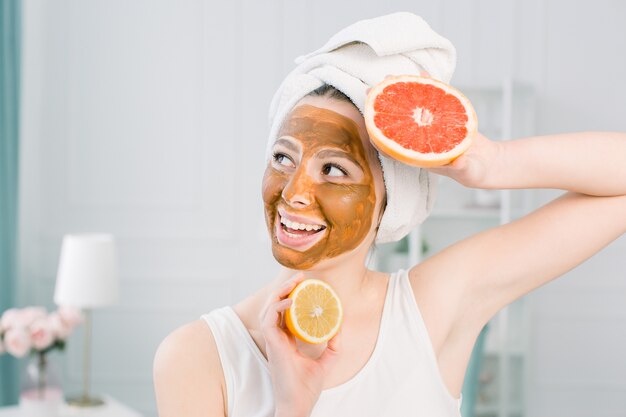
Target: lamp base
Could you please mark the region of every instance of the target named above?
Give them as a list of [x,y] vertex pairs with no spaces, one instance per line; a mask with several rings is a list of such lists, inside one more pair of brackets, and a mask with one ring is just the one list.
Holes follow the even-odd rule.
[[82,395],[77,397],[71,397],[66,399],[67,404],[72,407],[87,408],[92,407],[96,407],[104,405],[104,401],[99,398]]

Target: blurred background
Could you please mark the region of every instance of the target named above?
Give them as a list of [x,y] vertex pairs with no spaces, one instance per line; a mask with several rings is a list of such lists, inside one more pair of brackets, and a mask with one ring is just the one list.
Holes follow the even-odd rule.
[[[592,130],[626,131],[626,3],[618,0],[460,0],[318,1],[86,0],[2,0],[0,82],[2,97],[0,128],[0,312],[14,306],[39,305],[51,309],[63,236],[68,233],[106,232],[114,235],[119,253],[119,302],[93,312],[92,387],[146,416],[156,416],[152,379],[152,359],[159,342],[173,329],[217,307],[234,303],[271,280],[277,268],[266,233],[260,192],[268,127],[267,111],[273,93],[294,64],[292,60],[323,45],[330,36],[354,21],[397,11],[415,12],[456,46],[459,59],[451,84],[466,92],[476,106],[481,132],[498,141],[529,135]],[[622,237],[584,264],[520,300],[493,319],[480,346],[464,400],[473,406],[463,414],[487,417],[626,416],[626,237]],[[561,190],[487,192],[465,189],[443,178],[434,214],[407,240],[380,248],[373,261],[380,270],[393,270],[432,255],[461,238],[520,216],[561,195]],[[80,391],[82,376],[82,336],[79,328],[58,358],[65,392]],[[17,361],[4,354],[0,359],[0,401],[9,406],[17,401],[19,372]]]

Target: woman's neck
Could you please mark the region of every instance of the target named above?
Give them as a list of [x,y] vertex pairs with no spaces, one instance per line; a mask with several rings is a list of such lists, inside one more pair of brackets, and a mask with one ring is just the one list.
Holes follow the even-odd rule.
[[372,287],[370,284],[375,272],[368,269],[365,264],[365,256],[355,256],[347,259],[310,270],[300,271],[284,268],[282,268],[279,280],[284,281],[296,274],[300,272],[304,274],[305,278],[313,278],[322,280],[328,283],[335,291],[344,305],[353,303],[359,300],[370,291]]

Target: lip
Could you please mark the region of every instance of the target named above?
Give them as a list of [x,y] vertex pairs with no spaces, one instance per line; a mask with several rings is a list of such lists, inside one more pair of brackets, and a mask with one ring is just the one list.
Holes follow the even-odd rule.
[[[314,225],[320,225],[326,227],[325,222],[315,219],[294,215],[288,213],[282,208],[278,208],[278,214],[282,217],[292,222]],[[278,221],[280,224],[280,217]]]
[[278,212],[275,218],[275,225],[274,229],[277,240],[283,246],[289,247],[301,251],[307,250],[321,240],[327,232],[327,227],[313,234],[300,237],[293,237],[287,234],[283,229],[280,220],[280,215]]

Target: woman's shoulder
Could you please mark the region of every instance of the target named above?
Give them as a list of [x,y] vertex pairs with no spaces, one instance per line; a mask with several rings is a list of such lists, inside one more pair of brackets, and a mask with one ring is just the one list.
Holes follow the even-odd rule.
[[[175,415],[182,410],[178,407],[183,403],[194,404],[200,409],[205,410],[214,416],[216,404],[225,404],[224,398],[225,388],[223,372],[215,340],[211,331],[203,319],[198,319],[178,327],[165,337],[158,347],[154,359],[153,370],[156,395],[160,415]],[[197,410],[190,410],[190,414],[181,413],[185,415],[196,415]],[[223,416],[223,407],[218,414]],[[177,411],[169,414],[168,409]]]
[[215,347],[215,343],[213,335],[210,329],[206,324],[203,319],[199,319],[186,323],[175,329],[166,336],[161,343],[156,354],[165,355],[166,357],[191,354],[210,351],[211,347]]

